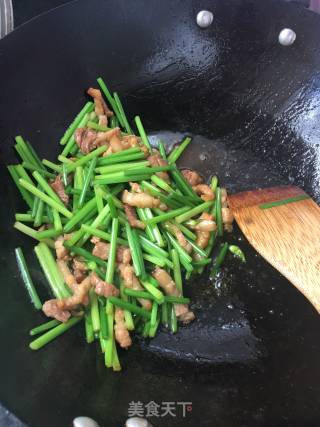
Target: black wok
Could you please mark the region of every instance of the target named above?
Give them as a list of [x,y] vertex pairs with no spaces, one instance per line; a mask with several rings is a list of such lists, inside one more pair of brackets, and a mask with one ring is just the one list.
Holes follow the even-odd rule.
[[[194,135],[193,146],[179,164],[199,169],[206,177],[216,172],[231,192],[281,183],[296,183],[320,201],[319,125],[320,111],[320,18],[301,5],[280,1],[233,0],[229,2],[203,0],[165,1],[81,0],[59,8],[24,25],[0,42],[1,232],[0,262],[1,304],[0,401],[27,425],[43,427],[69,426],[76,415],[90,415],[103,426],[121,426],[127,417],[129,402],[192,402],[192,411],[183,419],[181,415],[150,419],[155,426],[318,426],[320,413],[319,316],[301,294],[253,251],[238,231],[230,241],[240,240],[249,262],[241,267],[229,258],[216,284],[208,282],[206,274],[189,283],[186,293],[193,298],[197,321],[174,336],[164,331],[151,342],[137,342],[133,349],[121,355],[123,370],[119,375],[107,371],[94,346],[87,346],[82,337],[82,328],[75,329],[37,353],[28,349],[28,329],[43,321],[43,316],[33,311],[18,277],[13,251],[20,244],[27,254],[33,276],[46,296],[45,282],[32,253],[33,242],[13,230],[14,212],[24,208],[5,170],[5,165],[16,161],[12,148],[14,135],[22,134],[33,143],[41,155],[53,159],[58,151],[57,141],[84,101],[84,90],[94,84],[95,78],[101,74],[111,87],[121,93],[128,115],[141,114],[147,130],[171,143],[190,133]],[[210,9],[214,15],[213,25],[202,31],[195,23],[196,13],[202,9]],[[290,48],[278,44],[278,33],[285,27],[295,29],[297,40]]]

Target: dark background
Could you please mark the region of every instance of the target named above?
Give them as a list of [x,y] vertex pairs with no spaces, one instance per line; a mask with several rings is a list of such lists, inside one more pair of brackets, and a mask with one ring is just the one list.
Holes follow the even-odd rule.
[[15,28],[36,16],[49,10],[69,2],[71,0],[13,0],[12,3],[13,3],[14,23]]
[[[71,0],[13,0],[14,26],[15,28],[19,26],[40,14],[44,13],[49,10],[62,5],[69,2]],[[24,425],[15,417],[11,414],[0,404],[0,427],[23,427]]]

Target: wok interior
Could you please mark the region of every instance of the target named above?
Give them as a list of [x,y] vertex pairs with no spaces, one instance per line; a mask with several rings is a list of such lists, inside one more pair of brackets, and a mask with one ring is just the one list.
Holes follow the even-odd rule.
[[[152,1],[143,4],[144,14],[139,13],[142,2],[94,2],[85,1],[60,9],[15,32],[3,42],[1,96],[2,126],[1,130],[3,163],[13,162],[12,137],[19,132],[31,140],[42,156],[54,158],[58,150],[56,143],[68,122],[83,103],[83,92],[100,73],[120,93],[129,116],[140,113],[147,129],[170,144],[188,133],[194,136],[192,146],[181,159],[181,166],[195,167],[207,177],[216,172],[231,192],[281,183],[296,183],[319,200],[318,130],[314,124],[319,121],[318,82],[319,56],[317,52],[320,28],[318,18],[302,8],[274,1],[261,2],[241,1],[200,5],[196,1],[163,3]],[[33,276],[38,283],[45,283],[32,253],[33,242],[12,231],[13,213],[23,207],[2,166],[2,199],[6,208],[0,212],[4,231],[0,262],[2,283],[1,298],[4,303],[0,332],[7,345],[1,355],[1,400],[25,420],[36,425],[67,425],[71,418],[84,411],[106,425],[122,425],[130,401],[193,401],[193,417],[160,421],[154,425],[194,425],[194,420],[202,419],[201,425],[234,425],[259,425],[265,419],[291,421],[311,419],[319,412],[318,350],[318,317],[311,305],[250,248],[238,231],[230,239],[240,243],[249,261],[244,265],[229,261],[216,284],[209,283],[206,273],[185,286],[186,294],[191,296],[198,320],[175,336],[164,332],[149,343],[139,342],[132,351],[121,355],[125,370],[117,376],[105,371],[102,358],[96,358],[96,349],[86,346],[80,331],[66,335],[40,352],[32,353],[27,348],[27,331],[44,318],[32,311],[17,276],[13,248],[20,245],[25,247]],[[216,18],[211,28],[204,31],[195,26],[194,17],[200,6],[213,7]],[[297,40],[294,46],[286,49],[277,44],[277,33],[285,26],[295,28]],[[9,109],[6,103],[13,90],[20,95]],[[114,44],[107,56],[101,34]],[[61,30],[51,39],[50,31],[57,19]],[[106,25],[105,18],[112,8],[113,24]],[[37,34],[47,35],[45,47],[37,38]]]

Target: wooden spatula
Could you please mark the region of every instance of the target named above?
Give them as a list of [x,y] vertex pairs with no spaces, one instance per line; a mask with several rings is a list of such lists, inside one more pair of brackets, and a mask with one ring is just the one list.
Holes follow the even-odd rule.
[[228,197],[230,207],[241,230],[255,249],[305,295],[320,313],[320,208],[307,194],[298,187],[290,186],[282,186],[239,193]]

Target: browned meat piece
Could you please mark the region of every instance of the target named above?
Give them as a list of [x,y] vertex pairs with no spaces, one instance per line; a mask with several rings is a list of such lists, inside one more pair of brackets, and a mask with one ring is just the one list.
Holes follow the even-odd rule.
[[123,310],[116,306],[115,311],[115,323],[114,327],[115,337],[116,340],[122,348],[127,348],[131,346],[132,342],[131,338],[125,323]]
[[99,278],[99,276],[95,273],[91,273],[90,277],[91,279],[91,283],[92,285],[95,289],[96,294],[106,297],[113,296],[118,296],[119,294],[119,290],[113,285],[114,284],[108,283]]
[[[175,283],[169,274],[164,270],[158,267],[152,272],[153,277],[157,280],[164,291],[166,295],[177,296],[181,296],[180,292],[177,288]],[[188,304],[174,304],[175,310],[176,315],[178,319],[184,323],[188,323],[192,321],[195,317],[193,312],[189,310]]]
[[63,277],[64,281],[72,291],[76,286],[77,288],[77,283],[76,279],[72,273],[71,272],[68,266],[66,261],[62,259],[57,259],[57,263],[59,270],[61,273]]
[[110,144],[108,151],[110,150],[111,153],[115,153],[123,150],[124,148],[122,144],[121,137],[121,131],[119,127],[110,130],[106,132],[99,132],[97,136],[96,145],[98,146],[106,144]]
[[104,115],[108,117],[113,116],[113,112],[109,109],[103,98],[100,90],[99,89],[89,88],[87,92],[94,100],[95,106],[95,112],[97,116]]
[[177,225],[173,223],[168,222],[165,224],[169,231],[174,234],[180,245],[181,246],[184,248],[187,253],[191,253],[192,251],[192,247],[185,237],[181,230],[179,229]]
[[216,230],[217,227],[213,217],[211,214],[204,212],[201,216],[198,224],[194,226],[190,226],[190,228],[192,228],[197,231],[203,231],[208,232]]
[[215,222],[210,220],[204,220],[200,222],[194,227],[195,230],[200,231],[212,231],[216,230],[217,227]]
[[214,200],[215,196],[215,195],[210,187],[206,184],[198,184],[192,187],[195,192],[199,195],[200,195],[201,199],[205,201],[209,201]]
[[69,260],[69,252],[67,248],[63,245],[65,240],[68,240],[63,236],[59,236],[55,241],[55,247],[57,258],[58,259],[67,260],[65,261]]
[[[136,290],[143,290],[143,288],[140,283],[134,272],[134,270],[132,266],[128,264],[119,264],[118,268],[119,268],[120,275],[126,287]],[[148,310],[151,310],[152,306],[151,302],[148,300],[139,298],[138,300],[143,307]]]
[[226,207],[222,207],[221,212],[222,210],[222,220],[224,224],[228,223],[231,224],[233,222],[234,218],[232,211],[228,208]]
[[196,232],[197,238],[195,244],[204,250],[208,245],[210,238],[210,232],[204,231],[198,231]]
[[111,154],[112,154],[112,149],[110,145],[105,152],[104,152],[102,156],[105,157]]
[[132,191],[136,193],[142,193],[143,191],[138,183],[133,182],[129,182],[129,184],[131,188]]
[[119,152],[139,145],[137,136],[132,135],[122,136],[121,131],[119,127],[118,127],[106,132],[99,132],[97,136],[97,146],[108,143],[110,146],[108,150],[105,154],[106,155],[113,153]]
[[110,152],[113,152],[122,151],[123,149],[121,142],[121,131],[119,127],[110,130],[106,132],[98,132],[97,138],[96,142],[97,146],[103,145],[110,144]]
[[97,148],[97,133],[95,130],[88,128],[89,129],[83,128],[78,128],[75,132],[75,140],[80,149],[82,153],[87,154],[96,148]]
[[77,307],[78,305],[83,304],[88,301],[87,296],[89,291],[91,287],[90,277],[86,277],[79,285],[73,287],[73,295],[69,297],[62,299],[52,299],[45,302],[42,309],[45,314],[49,317],[53,317],[62,322],[66,322],[70,318],[71,314],[70,311]]
[[[204,230],[197,230],[196,232],[197,238],[195,243],[201,248],[204,249],[206,248],[209,242],[210,238],[210,231]],[[204,221],[204,224],[206,224],[206,221],[211,221],[213,220],[213,216],[205,212],[204,212],[199,218],[201,222]]]
[[140,150],[144,153],[145,156],[148,156],[149,154],[149,150],[147,146],[142,143],[139,145]]
[[192,170],[186,169],[181,171],[184,177],[187,181],[192,187],[202,183],[203,180],[199,174]]
[[222,207],[222,219],[224,226],[225,230],[229,232],[232,232],[233,228],[232,225],[234,218],[233,214],[230,208],[226,207]]
[[137,136],[133,135],[126,135],[122,137],[122,144],[125,149],[128,149],[134,147],[138,147],[139,145],[139,139]]
[[[104,260],[107,260],[109,255],[110,248],[110,244],[108,243],[102,242],[99,237],[94,237],[90,240],[95,245],[93,249],[92,254]],[[129,248],[128,247],[119,245],[120,246],[117,246],[116,258],[116,262],[125,264],[130,263],[131,259],[131,253]]]
[[81,283],[85,278],[87,274],[85,273],[89,270],[88,269],[85,263],[80,259],[76,257],[76,258],[73,259],[73,270],[74,276],[77,282],[77,283]]
[[161,202],[159,205],[159,209],[163,211],[167,211],[168,210],[168,206],[164,203]]
[[153,167],[166,165],[168,164],[167,161],[164,160],[165,164],[160,164],[160,161],[163,160],[160,155],[158,151],[156,150],[152,150],[152,154],[148,156],[147,161],[148,159],[149,164]]
[[102,126],[107,127],[108,125],[108,117],[105,115],[100,115],[99,118],[99,126]]
[[124,204],[124,210],[130,225],[131,225],[131,227],[143,229],[146,227],[144,223],[142,221],[138,220],[136,215],[136,211],[134,207],[127,204]]
[[73,260],[73,267],[74,271],[76,269],[83,271],[87,271],[88,269],[84,261],[79,257],[75,257]]
[[221,188],[221,199],[222,211],[222,215],[223,223],[224,223],[226,227],[224,228],[231,228],[231,232],[232,230],[232,226],[230,227],[234,219],[233,215],[230,209],[228,208],[227,191],[225,188]]
[[117,263],[124,264],[129,264],[131,261],[131,253],[129,248],[125,246],[118,246],[117,248],[117,252],[116,257]]
[[227,192],[225,188],[221,188],[221,203],[222,207],[228,207],[227,198]]
[[88,301],[87,300],[87,296],[89,291],[91,287],[91,282],[90,277],[86,277],[84,280],[73,289],[73,295],[69,297],[59,300],[57,300],[57,303],[58,307],[64,310],[72,310],[78,306],[78,305],[83,304]]
[[174,304],[175,312],[178,319],[180,321],[185,324],[187,324],[194,320],[195,318],[195,316],[193,312],[189,310],[189,308],[187,304]]
[[[86,276],[85,271],[79,270],[81,269],[76,269],[74,270],[74,274],[71,273],[66,261],[60,259],[60,261],[58,258],[57,263],[58,267],[64,279],[64,282],[68,285],[70,289],[74,292],[78,286],[78,284],[82,282],[85,278]],[[88,301],[88,297],[86,296],[83,301],[83,304],[87,305]],[[77,262],[80,267],[80,261],[77,261]]]
[[93,247],[92,253],[93,255],[102,259],[103,260],[107,260],[109,255],[110,245],[111,244],[103,242],[98,238],[95,237],[91,239],[91,242],[95,244],[94,249]]
[[160,203],[160,200],[148,194],[143,192],[141,193],[134,193],[127,191],[129,190],[124,190],[122,194],[122,202],[131,206],[142,208],[149,208],[158,207]]
[[[153,150],[153,154],[148,157],[147,159],[152,167],[165,166],[169,165],[168,164],[168,162],[160,156],[160,154],[157,150]],[[165,172],[159,172],[155,174],[167,182],[170,182],[170,179],[168,173],[164,171]]]
[[65,322],[70,318],[71,314],[68,310],[60,309],[62,308],[58,307],[57,301],[59,301],[56,299],[52,299],[47,301],[43,304],[42,310],[47,317],[51,317],[56,319],[61,322]]
[[153,273],[152,273],[154,278],[158,281],[160,285],[164,290],[167,295],[175,296],[179,296],[180,294],[177,288],[175,283],[171,277],[165,270],[158,267],[157,266]]
[[50,187],[55,191],[61,200],[65,205],[67,205],[69,201],[69,197],[65,192],[64,184],[60,175],[58,175],[55,179],[55,180],[49,183]]

